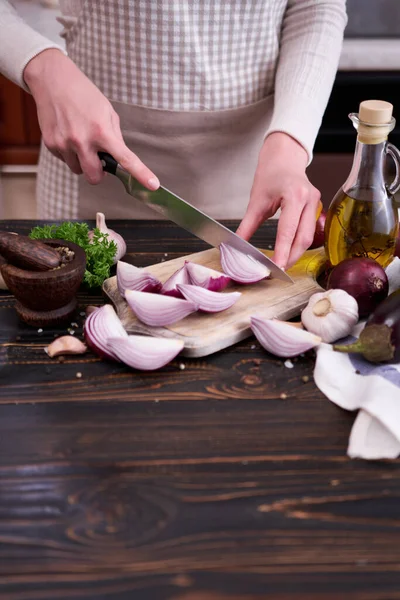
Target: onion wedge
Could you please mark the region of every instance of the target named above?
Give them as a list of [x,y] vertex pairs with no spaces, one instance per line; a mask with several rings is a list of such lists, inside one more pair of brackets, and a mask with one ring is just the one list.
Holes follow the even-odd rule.
[[129,289],[130,290],[150,292],[159,292],[162,286],[161,282],[154,276],[145,270],[130,264],[122,261],[117,261],[117,283],[120,294],[125,298],[125,290]]
[[195,303],[200,311],[211,313],[219,312],[230,308],[241,297],[241,292],[223,293],[223,294],[206,289],[199,286],[178,284],[177,287],[178,289],[186,299]]
[[177,284],[190,284],[190,279],[185,263],[182,267],[173,274],[162,286],[160,292],[161,294],[173,296],[180,298],[183,297],[181,293],[177,288]]
[[182,319],[188,315],[196,311],[198,307],[195,303],[175,297],[136,291],[126,290],[125,297],[131,309],[142,322],[150,326],[166,326]]
[[270,275],[270,270],[264,265],[252,257],[241,252],[229,245],[224,243],[220,244],[221,264],[224,272],[236,282],[242,284],[248,284],[255,283],[264,279]]
[[108,346],[107,342],[110,337],[129,337],[115,311],[111,305],[106,304],[90,314],[86,319],[84,326],[84,333],[87,344],[93,351],[101,357],[118,361],[118,358]]
[[254,315],[251,319],[251,328],[260,344],[268,351],[276,356],[288,358],[294,357],[315,347],[321,343],[321,338],[305,330],[276,319],[263,319]]
[[131,335],[127,337],[108,338],[108,346],[120,361],[133,368],[141,370],[156,370],[166,365],[180,353],[184,346],[183,341],[174,339],[159,338]]
[[190,278],[190,282],[194,285],[202,287],[211,291],[217,292],[222,290],[230,283],[231,279],[225,274],[207,267],[192,262],[186,261],[186,267]]

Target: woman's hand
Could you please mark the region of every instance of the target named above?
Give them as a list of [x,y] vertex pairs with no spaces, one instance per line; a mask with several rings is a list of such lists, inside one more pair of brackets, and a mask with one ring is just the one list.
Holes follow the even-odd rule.
[[280,267],[285,268],[292,266],[312,243],[315,229],[317,211],[321,193],[310,183],[305,173],[308,157],[303,147],[291,137],[283,133],[272,133],[267,137],[261,150],[250,199],[246,213],[237,231],[238,235],[248,240],[265,220],[274,215],[277,210],[281,207],[281,213],[278,224],[277,235],[273,259]]
[[101,163],[96,152],[101,150],[108,152],[136,179],[149,189],[156,189],[160,186],[158,179],[125,144],[120,129],[119,118],[111,104],[95,85],[83,74],[73,62],[57,49],[50,49],[42,52],[28,63],[24,71],[24,78],[36,102],[40,127],[45,145],[54,155],[64,161],[75,174],[84,174],[89,183],[96,184],[100,182],[104,175]]

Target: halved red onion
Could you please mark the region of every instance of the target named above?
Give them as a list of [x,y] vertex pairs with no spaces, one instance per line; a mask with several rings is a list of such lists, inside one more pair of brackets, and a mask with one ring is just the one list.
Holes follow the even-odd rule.
[[196,263],[186,261],[186,267],[190,278],[190,282],[195,285],[216,292],[220,291],[226,287],[232,279],[225,274],[220,272]]
[[287,358],[294,357],[308,350],[317,346],[322,342],[321,338],[303,329],[293,326],[286,322],[280,321],[276,319],[265,319],[255,316],[251,316],[251,328],[260,344],[268,351],[274,355]]
[[176,357],[180,353],[184,346],[183,341],[175,339],[157,338],[145,336],[137,336],[131,335],[127,337],[108,338],[108,346],[119,359],[121,361],[127,365],[136,369],[145,370],[155,370],[164,366]]
[[186,268],[186,263],[181,268],[174,273],[162,286],[160,290],[161,294],[173,296],[180,298],[183,297],[181,293],[177,288],[177,284],[190,284],[190,278],[188,272]]
[[199,310],[210,313],[220,312],[229,308],[240,298],[241,294],[240,292],[225,293],[214,292],[196,285],[187,285],[177,284],[178,289],[186,299],[193,302],[197,305]]
[[269,276],[271,271],[264,265],[252,257],[241,252],[229,245],[223,243],[220,244],[221,264],[224,272],[232,278],[236,283],[247,284],[255,283]]
[[118,358],[108,346],[107,342],[110,337],[116,338],[117,337],[126,338],[128,335],[123,326],[114,309],[111,305],[107,304],[90,313],[86,320],[84,326],[84,333],[88,346],[97,354],[101,357],[118,361]]
[[162,284],[155,276],[143,269],[122,261],[118,261],[117,266],[117,283],[120,294],[124,297],[127,289],[132,290],[150,292],[156,293],[160,291]]
[[160,295],[130,290],[126,290],[125,297],[129,305],[138,318],[144,323],[150,326],[166,326],[182,319],[191,313],[196,311],[198,307],[195,303],[171,296]]

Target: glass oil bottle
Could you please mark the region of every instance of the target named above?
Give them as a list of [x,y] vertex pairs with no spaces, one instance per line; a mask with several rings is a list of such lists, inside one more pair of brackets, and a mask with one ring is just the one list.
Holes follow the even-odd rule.
[[[361,102],[358,114],[352,112],[349,117],[358,133],[354,158],[352,168],[347,180],[332,201],[328,210],[325,228],[325,249],[329,265],[334,266],[346,258],[357,257],[368,257],[374,259],[384,267],[389,264],[393,257],[399,224],[398,210],[393,196],[400,187],[400,152],[395,146],[387,141],[388,134],[392,131],[395,125],[395,120],[392,116],[393,107],[390,103],[376,100]],[[395,180],[388,186],[385,182],[385,161],[388,153],[394,161],[396,168]]]

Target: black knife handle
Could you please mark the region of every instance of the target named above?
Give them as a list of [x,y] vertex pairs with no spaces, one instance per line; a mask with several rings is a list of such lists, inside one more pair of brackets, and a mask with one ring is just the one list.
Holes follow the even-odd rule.
[[107,172],[111,174],[116,175],[117,167],[118,167],[118,163],[113,157],[113,156],[108,153],[104,152],[98,152],[98,155],[102,163],[103,169],[103,171]]

